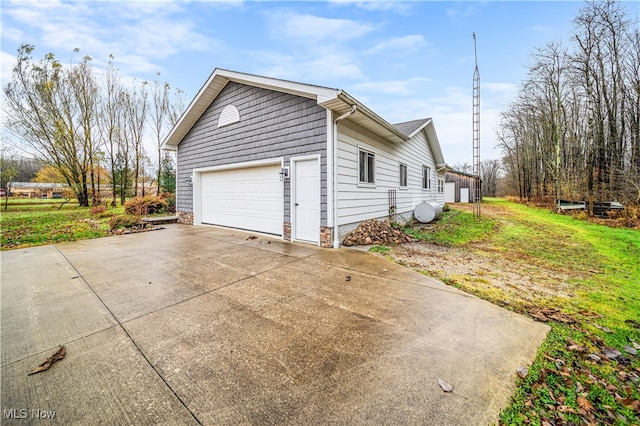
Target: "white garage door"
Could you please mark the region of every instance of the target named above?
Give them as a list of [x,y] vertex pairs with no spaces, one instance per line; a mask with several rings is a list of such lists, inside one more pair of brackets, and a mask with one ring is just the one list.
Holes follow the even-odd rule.
[[201,174],[201,202],[202,210],[201,223],[219,225],[273,234],[282,235],[283,221],[283,184],[279,177],[280,164],[209,172]]

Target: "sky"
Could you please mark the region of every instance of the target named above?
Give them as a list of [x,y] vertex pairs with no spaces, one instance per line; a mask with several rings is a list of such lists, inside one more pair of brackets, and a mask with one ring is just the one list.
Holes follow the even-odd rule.
[[[18,47],[25,43],[35,45],[34,59],[51,52],[63,63],[80,62],[81,56],[90,55],[97,70],[103,70],[111,54],[123,76],[143,81],[158,79],[184,91],[189,103],[216,67],[345,90],[390,123],[429,117],[433,119],[446,162],[450,165],[472,163],[472,95],[474,64],[474,46],[472,34],[476,32],[478,61],[481,83],[481,159],[500,158],[495,136],[499,115],[514,98],[526,74],[526,66],[533,51],[553,41],[567,42],[573,28],[572,20],[585,3],[578,1],[420,1],[398,2],[372,1],[285,2],[267,1],[179,1],[159,0],[137,1],[4,1],[0,3],[1,26],[0,77],[3,87],[10,78]],[[626,9],[637,19],[640,9],[640,1],[625,1]]]

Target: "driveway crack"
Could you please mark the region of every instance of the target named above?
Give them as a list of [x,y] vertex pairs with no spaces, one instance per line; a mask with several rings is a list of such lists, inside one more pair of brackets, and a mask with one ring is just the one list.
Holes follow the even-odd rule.
[[161,373],[161,371],[155,366],[123,325],[115,314],[94,289],[88,282],[81,273],[57,246],[55,246],[56,249],[69,264],[82,280],[85,284],[110,314],[116,322],[118,327],[122,330],[143,358],[170,391],[189,413],[198,424],[202,426],[202,423],[181,397],[176,392]]

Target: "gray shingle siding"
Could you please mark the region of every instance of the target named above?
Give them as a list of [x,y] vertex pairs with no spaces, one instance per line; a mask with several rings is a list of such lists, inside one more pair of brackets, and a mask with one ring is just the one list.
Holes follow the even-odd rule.
[[[327,198],[326,183],[327,173],[326,150],[327,145],[326,124],[327,115],[325,109],[317,105],[315,100],[256,87],[229,82],[178,145],[177,210],[183,212],[192,212],[193,200],[192,185],[187,182],[187,178],[191,176],[193,169],[281,157],[285,157],[285,166],[290,166],[290,157],[314,154],[321,154],[321,224],[326,227],[327,213]],[[233,105],[239,110],[240,121],[221,128],[217,127],[220,113],[226,105]],[[290,180],[284,183],[285,222],[290,222]]]

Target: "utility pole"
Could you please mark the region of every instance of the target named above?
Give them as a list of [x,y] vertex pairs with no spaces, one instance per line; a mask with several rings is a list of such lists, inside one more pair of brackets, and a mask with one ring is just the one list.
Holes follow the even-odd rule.
[[474,218],[479,220],[481,216],[481,181],[480,158],[480,77],[477,59],[477,55],[476,36],[474,31],[473,35],[475,60],[475,68],[473,76],[473,110],[472,114],[473,122],[472,126],[473,130],[473,173],[474,177],[473,192],[473,208]]

